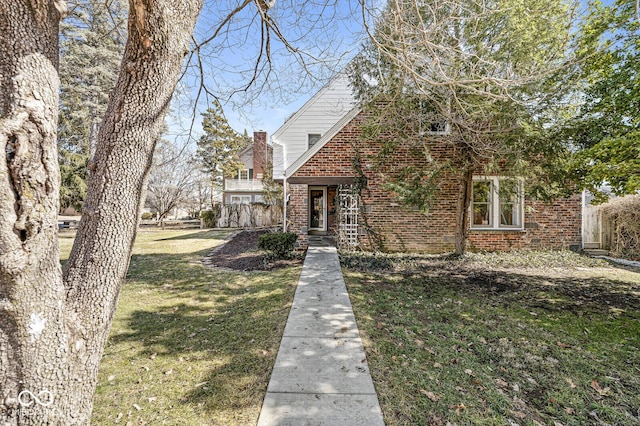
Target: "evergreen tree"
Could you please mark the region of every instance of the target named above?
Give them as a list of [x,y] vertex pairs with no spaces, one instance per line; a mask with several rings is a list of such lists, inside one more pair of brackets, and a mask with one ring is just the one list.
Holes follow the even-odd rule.
[[[469,230],[469,212],[474,174],[499,170],[503,175],[533,176],[542,170],[541,152],[554,152],[548,157],[565,158],[565,147],[547,144],[544,135],[555,113],[548,108],[562,95],[558,77],[566,65],[573,4],[555,0],[441,1],[391,0],[362,54],[353,64],[351,74],[356,93],[369,117],[363,132],[364,140],[378,140],[383,146],[378,158],[379,164],[389,164],[396,147],[402,145],[425,154],[428,166],[423,168],[395,166],[395,176],[390,176],[387,187],[406,203],[428,211],[441,174],[445,171],[458,177],[458,193],[456,228],[456,253],[464,254]],[[453,157],[438,162],[432,158],[429,148],[433,143],[449,146]]]
[[87,166],[95,148],[99,124],[106,110],[109,96],[117,78],[126,36],[123,25],[126,21],[126,9],[116,0],[106,2],[95,0],[84,0],[78,3],[71,16],[61,26],[60,61],[60,72],[61,84],[58,129],[58,143],[62,182],[61,191],[61,208],[72,207],[80,212],[85,197],[88,177]]
[[619,0],[607,6],[596,0],[592,2],[581,32],[581,53],[586,57],[581,76],[585,88],[583,102],[576,116],[570,122],[563,136],[571,140],[582,150],[576,159],[576,171],[585,188],[600,195],[601,200],[607,199],[604,194],[598,192],[606,183],[616,195],[632,194],[640,190],[640,89],[640,23],[636,0]]
[[212,183],[213,192],[221,191],[223,183],[223,178],[234,176],[241,165],[238,159],[237,154],[251,144],[252,140],[245,131],[242,136],[232,128],[225,117],[220,103],[216,101],[203,114],[203,127],[204,133],[197,142],[198,147],[196,155],[204,171],[210,174]]
[[71,207],[80,212],[86,195],[88,174],[87,171],[87,165],[88,157],[82,153],[59,149],[61,182],[60,193],[60,205],[61,209]]

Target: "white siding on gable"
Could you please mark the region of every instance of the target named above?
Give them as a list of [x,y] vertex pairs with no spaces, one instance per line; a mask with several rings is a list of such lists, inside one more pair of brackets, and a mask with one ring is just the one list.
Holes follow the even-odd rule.
[[245,169],[253,169],[253,151],[254,150],[251,149],[247,150],[239,156],[239,161],[243,163],[245,167]]
[[[308,134],[315,134],[323,135],[330,129],[348,112],[354,107],[355,102],[346,72],[341,72],[336,76],[275,132],[271,137],[274,144],[274,178],[282,178],[285,170],[306,152],[308,148]],[[282,145],[282,149],[278,148],[277,144]]]
[[284,146],[278,143],[273,142],[273,179],[282,179],[284,176],[284,169],[285,171],[284,163]]

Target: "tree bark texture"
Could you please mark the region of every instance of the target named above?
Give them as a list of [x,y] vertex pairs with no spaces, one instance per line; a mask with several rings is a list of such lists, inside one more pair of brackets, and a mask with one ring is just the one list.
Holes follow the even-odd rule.
[[460,176],[460,180],[458,192],[458,198],[456,212],[455,243],[455,255],[464,255],[466,252],[470,228],[470,209],[473,190],[473,176],[474,168],[470,148],[466,146],[461,147],[460,161],[462,166]]
[[[60,265],[57,238],[57,216],[59,200],[59,176],[56,141],[59,79],[57,73],[58,46],[57,41],[59,14],[52,1],[33,1],[3,0],[0,6],[0,45],[3,51],[0,61],[0,424],[62,423],[55,412],[33,401],[29,394],[19,394],[24,391],[31,392],[46,404],[48,399],[43,390],[56,394],[63,391],[65,373],[57,370],[67,363],[67,344],[63,302],[65,295]],[[38,421],[29,421],[27,417],[39,417]]]
[[142,205],[142,195],[154,149],[203,0],[130,0],[129,34],[119,78],[98,134],[86,201],[74,246],[64,273],[60,269],[57,239],[57,220],[59,189],[56,140],[58,94],[57,59],[57,36],[59,15],[52,0],[2,0],[0,7],[0,46],[4,50],[0,62],[0,396],[0,425],[89,424],[99,364],[108,335],[119,292],[126,273]]

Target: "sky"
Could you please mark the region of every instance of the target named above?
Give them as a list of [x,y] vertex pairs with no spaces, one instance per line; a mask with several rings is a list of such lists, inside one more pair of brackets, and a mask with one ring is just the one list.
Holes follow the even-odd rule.
[[[368,10],[374,12],[365,18],[370,26],[374,16],[386,4],[386,0],[275,0],[275,5],[266,13],[277,25],[283,37],[290,45],[289,49],[270,29],[270,61],[265,60],[264,37],[265,31],[256,6],[263,0],[256,0],[231,18],[216,38],[202,46],[199,57],[193,57],[175,95],[170,127],[171,131],[180,140],[188,140],[187,134],[191,131],[191,141],[197,139],[202,132],[200,115],[215,98],[221,102],[230,125],[240,133],[247,131],[250,135],[256,130],[265,130],[271,135],[357,53],[366,38],[361,2],[366,1]],[[194,31],[194,39],[198,44],[210,38],[223,20],[240,4],[241,0],[208,0],[205,4]],[[583,7],[587,0],[579,0]],[[604,0],[605,5],[614,0]],[[290,53],[294,48],[299,53]]]
[[[250,135],[256,130],[265,130],[271,135],[357,53],[365,38],[361,8],[359,0],[276,0],[274,6],[267,12],[290,47],[286,46],[276,35],[274,29],[270,29],[270,62],[265,59],[264,28],[255,2],[251,2],[246,8],[232,18],[217,37],[201,48],[199,57],[192,60],[174,98],[170,126],[171,132],[184,139],[187,131],[192,128],[195,139],[202,133],[200,113],[217,97],[223,106],[228,121],[235,130],[241,133],[246,129]],[[194,38],[198,44],[211,37],[221,22],[240,2],[236,0],[207,1],[195,29]],[[199,95],[198,103],[194,106],[194,101]],[[202,82],[207,90],[201,89]],[[380,0],[370,0],[380,4]]]

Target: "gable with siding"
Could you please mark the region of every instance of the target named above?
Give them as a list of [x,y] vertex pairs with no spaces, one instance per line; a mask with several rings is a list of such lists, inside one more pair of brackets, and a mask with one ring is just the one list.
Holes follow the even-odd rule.
[[346,114],[353,109],[355,102],[346,72],[342,72],[337,75],[283,124],[272,136],[272,141],[274,148],[274,179],[282,179],[285,175],[285,170],[308,151],[308,134],[315,134],[323,135],[328,131]]

